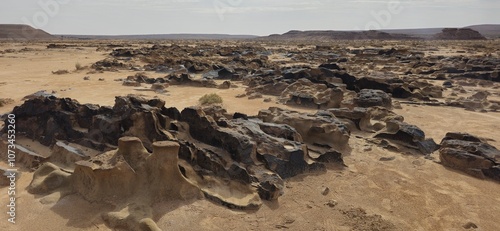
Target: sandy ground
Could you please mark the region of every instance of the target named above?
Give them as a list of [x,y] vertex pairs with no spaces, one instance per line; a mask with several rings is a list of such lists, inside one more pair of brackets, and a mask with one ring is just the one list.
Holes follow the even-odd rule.
[[[378,230],[388,229],[401,230],[464,230],[462,226],[470,221],[478,226],[478,230],[497,230],[500,225],[500,184],[487,180],[480,180],[446,168],[437,163],[437,153],[432,154],[435,160],[392,152],[370,145],[359,139],[351,139],[352,153],[344,158],[348,168],[341,169],[330,165],[327,172],[298,176],[287,181],[285,193],[277,202],[266,202],[258,211],[247,211],[231,210],[206,200],[182,202],[167,202],[155,205],[155,219],[160,227],[165,230]],[[0,114],[8,112],[16,105],[21,104],[24,96],[40,90],[55,91],[57,96],[74,98],[83,103],[94,103],[102,105],[112,105],[116,95],[142,94],[148,97],[158,97],[166,101],[167,105],[179,108],[197,104],[197,100],[206,93],[216,92],[224,98],[224,105],[229,112],[241,112],[255,115],[259,110],[278,105],[273,101],[265,104],[262,99],[234,98],[245,91],[243,87],[226,90],[171,86],[166,94],[159,94],[149,91],[139,91],[135,88],[122,86],[115,79],[124,78],[135,73],[126,71],[97,74],[85,74],[89,70],[74,71],[77,62],[85,66],[104,58],[106,52],[96,52],[95,48],[48,50],[43,46],[29,46],[36,51],[0,55],[0,98],[13,98],[13,103],[0,108]],[[0,212],[0,230],[110,230],[103,223],[98,213],[111,209],[105,205],[90,204],[76,195],[66,197],[56,203],[57,195],[42,198],[27,193],[25,189],[31,181],[32,173],[24,171],[18,182],[18,212],[16,225],[8,224],[6,212]],[[395,112],[403,115],[406,121],[423,129],[427,135],[439,143],[447,131],[467,132],[483,137],[496,139],[490,143],[500,148],[500,113],[478,113],[456,108],[408,105]],[[0,188],[0,207],[6,211],[7,188]],[[24,49],[24,44],[0,44],[0,49]],[[71,74],[55,75],[50,72],[61,69],[71,70]],[[382,163],[378,158],[395,156],[394,160]],[[321,194],[323,187],[327,187],[331,190],[326,196]],[[326,205],[331,200],[336,200],[337,206]],[[161,77],[156,73],[147,73],[152,77]],[[92,80],[84,81],[83,76],[90,76]],[[97,81],[102,77],[106,81]]]

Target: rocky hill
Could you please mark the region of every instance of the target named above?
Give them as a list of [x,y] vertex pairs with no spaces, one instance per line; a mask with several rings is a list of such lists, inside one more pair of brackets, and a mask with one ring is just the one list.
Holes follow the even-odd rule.
[[261,37],[261,39],[268,40],[342,40],[417,40],[426,39],[449,40],[483,40],[487,38],[495,38],[500,37],[500,26],[496,25],[478,25],[461,28],[430,28],[408,29],[393,29],[381,30],[359,31],[335,31],[331,30],[317,31],[303,31],[293,30],[283,34],[277,34]]
[[281,35],[275,34],[265,37],[261,37],[264,39],[291,40],[350,40],[362,40],[366,39],[371,40],[401,40],[418,39],[418,38],[411,36],[403,34],[388,33],[379,31],[372,30],[368,31],[334,31],[330,30],[324,31],[303,31],[293,30],[288,32]]
[[36,29],[28,25],[14,24],[0,24],[0,39],[26,40],[41,39],[53,39],[56,37],[42,30],[38,29]]
[[477,31],[474,30],[469,28],[444,28],[441,33],[435,34],[432,39],[449,40],[485,40],[486,38]]
[[464,28],[469,28],[477,31],[487,38],[500,38],[500,25],[496,24],[481,24],[483,25],[478,25],[468,26]]

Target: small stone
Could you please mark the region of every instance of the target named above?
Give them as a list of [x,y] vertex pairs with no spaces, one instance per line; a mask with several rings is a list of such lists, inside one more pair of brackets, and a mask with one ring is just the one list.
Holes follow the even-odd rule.
[[104,78],[100,78],[97,80],[101,81],[105,81],[105,79]]
[[270,98],[266,98],[262,101],[266,102],[270,102],[273,100]]
[[263,95],[259,93],[253,93],[247,97],[249,98],[247,99],[252,99],[263,98]]
[[324,204],[327,205],[332,208],[336,206],[337,204],[338,206],[338,202],[335,200],[330,200],[326,203]]
[[246,94],[240,94],[236,95],[236,98],[242,98],[246,96]]
[[390,156],[392,157],[382,157],[378,160],[381,161],[391,161],[395,159],[395,156]]
[[90,80],[90,77],[88,76],[86,76],[82,79],[86,80]]
[[393,104],[393,108],[396,109],[402,109],[401,103],[398,101],[394,101]]
[[477,225],[472,222],[468,222],[462,226],[464,227],[462,228],[469,229],[477,229],[478,227]]
[[321,192],[322,195],[326,196],[330,191],[331,190],[327,187],[323,187],[322,191]]

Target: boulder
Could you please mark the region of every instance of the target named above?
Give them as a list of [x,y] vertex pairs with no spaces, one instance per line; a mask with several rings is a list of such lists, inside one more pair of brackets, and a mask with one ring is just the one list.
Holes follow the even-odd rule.
[[314,145],[327,146],[339,150],[345,149],[348,145],[348,141],[350,137],[350,131],[345,124],[331,113],[327,111],[319,111],[313,115],[272,107],[267,110],[263,110],[259,111],[258,118],[262,119],[265,122],[272,123],[285,124],[295,128],[305,142]]
[[391,120],[386,122],[386,128],[378,132],[373,136],[374,138],[386,140],[396,146],[417,150],[420,153],[426,155],[430,154],[435,151],[439,148],[437,144],[431,139],[426,139],[425,134],[421,129],[414,125],[409,124],[401,121],[395,120]]
[[289,85],[282,93],[279,99],[280,102],[285,104],[301,106],[314,108],[321,109],[326,108],[339,107],[343,99],[343,90],[336,88],[329,88],[323,84],[316,84],[307,79],[300,79],[295,82]]
[[217,83],[213,80],[209,79],[195,79],[191,78],[188,74],[183,74],[179,75],[172,75],[168,77],[169,83],[172,85],[186,85],[195,87],[199,87],[216,88],[218,87]]
[[364,107],[366,108],[375,106],[379,106],[384,107],[388,109],[392,109],[392,100],[390,96],[386,93],[380,90],[366,89],[362,89],[357,95],[354,99],[354,104],[359,107]]
[[489,144],[477,137],[466,133],[447,133],[441,142],[441,148],[439,149],[441,164],[448,167],[455,169],[480,178],[491,178],[500,182],[500,150]]

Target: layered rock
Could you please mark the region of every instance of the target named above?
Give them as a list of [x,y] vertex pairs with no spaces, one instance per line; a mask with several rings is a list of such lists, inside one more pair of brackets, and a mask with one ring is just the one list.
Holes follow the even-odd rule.
[[343,99],[343,92],[341,89],[333,88],[329,88],[323,84],[316,84],[307,79],[301,78],[287,87],[281,94],[280,98],[280,102],[291,105],[295,105],[314,108],[320,109],[325,108],[339,107]]
[[304,142],[314,145],[326,146],[338,150],[342,150],[348,145],[348,141],[350,137],[350,131],[343,122],[327,111],[318,111],[315,115],[281,109],[276,107],[272,107],[267,110],[263,110],[259,111],[258,118],[262,119],[264,122],[282,124],[288,125],[294,128],[301,136],[304,140]]
[[441,148],[439,149],[441,164],[480,178],[491,178],[500,182],[500,150],[489,144],[477,137],[466,133],[455,133],[451,132],[446,134],[446,135],[441,142]]
[[[125,168],[130,165],[131,170],[119,174],[124,175],[117,182],[134,174],[136,159],[118,162],[116,151],[97,155],[82,152],[80,146],[103,151],[113,150],[120,145],[119,138],[125,136],[133,136],[139,139],[148,151],[155,150],[154,141],[175,140],[180,144],[179,156],[188,162],[197,174],[206,178],[233,180],[241,189],[252,185],[262,198],[271,200],[276,199],[283,193],[284,179],[309,171],[325,169],[321,162],[333,162],[342,163],[341,148],[346,147],[350,131],[330,113],[323,112],[315,115],[300,115],[305,126],[294,120],[294,112],[270,110],[276,114],[265,118],[251,118],[242,114],[228,115],[222,108],[216,107],[201,108],[197,107],[187,108],[180,112],[174,108],[165,108],[164,101],[157,99],[150,100],[135,96],[117,97],[113,107],[101,107],[89,104],[83,105],[74,100],[57,98],[48,94],[27,100],[24,104],[14,109],[19,132],[47,146],[53,146],[52,155],[37,159],[36,165],[50,161],[76,172],[85,170],[88,174],[87,178],[92,176],[88,169],[106,169],[104,163],[113,162]],[[315,145],[322,147],[318,154],[311,156],[310,152]],[[217,199],[231,206],[244,207],[233,202]],[[103,196],[92,194],[97,192],[89,191],[89,200]],[[146,158],[146,153],[134,155],[140,160]],[[243,195],[251,195],[251,189],[245,189]],[[119,192],[132,192],[125,188]],[[199,184],[207,183],[200,179]],[[115,171],[113,166],[109,171]]]

